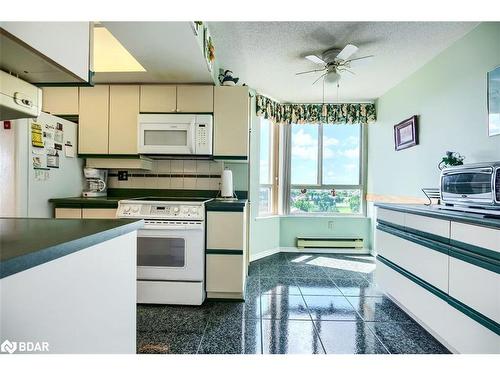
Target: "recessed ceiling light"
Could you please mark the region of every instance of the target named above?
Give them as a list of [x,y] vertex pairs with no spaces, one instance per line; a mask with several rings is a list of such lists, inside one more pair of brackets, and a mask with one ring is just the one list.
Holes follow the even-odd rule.
[[126,50],[126,49],[105,27],[97,26],[94,29],[94,58],[93,67],[95,72],[143,72],[147,70]]

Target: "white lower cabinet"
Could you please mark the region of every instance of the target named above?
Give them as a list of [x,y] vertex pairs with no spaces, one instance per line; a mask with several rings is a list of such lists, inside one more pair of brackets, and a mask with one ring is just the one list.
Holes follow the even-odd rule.
[[228,255],[222,254],[207,254],[206,259],[207,274],[206,287],[209,298],[242,298],[246,276],[245,260],[243,255],[238,255],[232,254]]
[[490,353],[500,354],[500,276],[498,264],[498,251],[500,251],[500,229],[496,228],[455,221],[449,217],[437,218],[421,215],[417,211],[405,212],[378,208],[376,243],[377,261],[376,280],[382,289],[396,302],[453,352],[485,354]]
[[385,232],[377,229],[378,253],[401,267],[433,285],[444,292],[448,292],[448,255]]
[[449,280],[449,295],[491,319],[500,323],[500,275],[496,273],[452,257],[450,257]]
[[495,333],[469,317],[429,291],[425,289],[379,261],[377,261],[376,281],[384,291],[432,334],[453,352],[468,354],[487,354],[500,353],[500,337]]
[[224,209],[213,209],[207,211],[206,223],[207,228],[206,235],[206,289],[208,298],[244,299],[245,283],[247,272],[247,207],[243,206],[237,210],[231,211]]

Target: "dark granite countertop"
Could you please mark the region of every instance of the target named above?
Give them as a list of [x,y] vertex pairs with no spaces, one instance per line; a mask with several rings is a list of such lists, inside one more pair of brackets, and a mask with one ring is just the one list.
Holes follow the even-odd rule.
[[214,199],[206,203],[206,207],[207,211],[243,211],[245,206],[248,201],[245,199],[240,199],[232,201],[227,201]]
[[119,219],[86,219],[82,220],[66,219],[0,218],[0,278],[6,277],[94,245],[141,228],[144,224],[143,220]]
[[449,210],[443,209],[443,206],[434,205],[430,206],[415,204],[401,204],[379,203],[375,203],[375,206],[386,209],[403,212],[418,214],[426,216],[455,221],[479,225],[489,227],[500,228],[500,216],[494,217],[486,214],[478,213],[473,213],[461,211]]
[[93,198],[79,197],[69,197],[67,198],[57,198],[49,199],[49,202],[54,203],[56,207],[64,208],[65,207],[91,208],[118,208],[118,201],[125,198],[119,197],[97,197]]

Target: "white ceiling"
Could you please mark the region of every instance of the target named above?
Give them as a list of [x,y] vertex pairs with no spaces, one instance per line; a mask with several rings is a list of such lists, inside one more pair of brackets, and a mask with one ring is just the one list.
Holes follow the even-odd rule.
[[130,82],[154,82],[177,83],[208,83],[213,84],[213,80],[203,57],[203,53],[198,45],[189,22],[99,22],[109,30],[146,70],[146,72],[96,73],[93,81],[97,83]]
[[311,85],[320,73],[314,73],[309,75],[295,76],[296,72],[315,69],[316,65],[304,59],[305,55],[319,53],[328,48],[335,47],[341,48],[351,42],[360,48],[354,56],[376,55],[368,63],[355,69],[356,75],[341,79],[338,95],[335,84],[325,86],[326,92],[325,98],[327,102],[346,101],[370,101],[379,97],[400,82],[477,25],[477,23],[451,22],[210,22],[209,27],[215,43],[217,60],[226,68],[230,68],[241,81],[260,92],[281,101],[290,102],[322,102],[322,84]]

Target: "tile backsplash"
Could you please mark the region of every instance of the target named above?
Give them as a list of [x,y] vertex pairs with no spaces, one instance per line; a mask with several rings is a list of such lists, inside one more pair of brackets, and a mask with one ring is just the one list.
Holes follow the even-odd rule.
[[134,188],[157,189],[179,189],[202,190],[219,190],[223,165],[223,161],[191,160],[155,160],[153,163],[153,170],[149,171],[128,170],[128,181],[118,181],[118,169],[110,169],[108,176],[108,188]]

